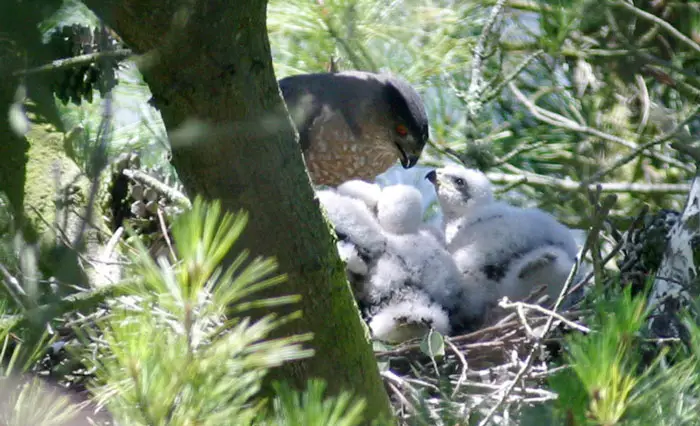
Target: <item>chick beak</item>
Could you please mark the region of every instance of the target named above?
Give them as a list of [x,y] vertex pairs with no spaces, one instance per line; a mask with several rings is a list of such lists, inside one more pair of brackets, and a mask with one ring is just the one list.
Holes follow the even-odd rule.
[[426,174],[425,179],[429,180],[433,185],[437,185],[437,174],[435,170],[432,170]]

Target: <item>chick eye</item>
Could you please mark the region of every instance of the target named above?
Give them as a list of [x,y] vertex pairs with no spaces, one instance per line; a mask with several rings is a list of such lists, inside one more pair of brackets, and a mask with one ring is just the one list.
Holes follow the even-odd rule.
[[465,182],[464,179],[460,178],[455,178],[454,181],[456,185],[461,187],[464,186]]
[[401,124],[396,126],[396,131],[398,135],[402,136],[402,137],[407,135],[408,134],[408,130],[407,127]]

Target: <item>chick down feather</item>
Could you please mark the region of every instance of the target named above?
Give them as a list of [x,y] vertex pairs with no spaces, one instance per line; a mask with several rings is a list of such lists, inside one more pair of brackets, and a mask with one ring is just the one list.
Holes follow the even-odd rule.
[[453,166],[448,168],[439,169],[427,176],[434,184],[445,218],[447,248],[452,254],[459,270],[470,286],[482,288],[484,310],[489,310],[502,296],[513,300],[521,300],[540,285],[546,285],[548,294],[552,297],[558,295],[575,260],[577,247],[571,231],[547,213],[537,209],[525,209],[494,201],[489,182],[481,172]]

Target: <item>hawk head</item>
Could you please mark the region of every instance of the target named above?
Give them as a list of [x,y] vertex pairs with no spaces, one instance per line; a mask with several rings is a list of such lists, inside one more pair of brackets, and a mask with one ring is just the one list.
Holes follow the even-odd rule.
[[429,138],[429,129],[427,117],[422,100],[416,91],[404,81],[392,76],[383,76],[384,96],[391,112],[390,116],[391,126],[394,130],[392,140],[399,151],[401,164],[406,169],[413,167],[417,162]]

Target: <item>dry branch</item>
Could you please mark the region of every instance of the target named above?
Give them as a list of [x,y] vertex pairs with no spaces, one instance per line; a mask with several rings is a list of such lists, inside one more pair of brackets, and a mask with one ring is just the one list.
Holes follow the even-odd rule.
[[586,185],[576,181],[560,179],[537,174],[524,172],[523,174],[507,174],[506,173],[486,173],[492,183],[514,185],[526,184],[560,189],[566,191],[578,191],[582,189],[594,190],[598,185],[603,192],[630,193],[661,193],[665,194],[672,193],[687,193],[691,186],[687,184],[652,184],[611,182],[599,184],[590,183]]
[[134,54],[128,49],[118,49],[118,50],[99,52],[81,55],[69,58],[55,60],[48,64],[29,69],[15,71],[12,76],[19,76],[30,75],[45,72],[59,71],[65,69],[89,64],[101,59],[108,59],[122,60],[126,59]]

